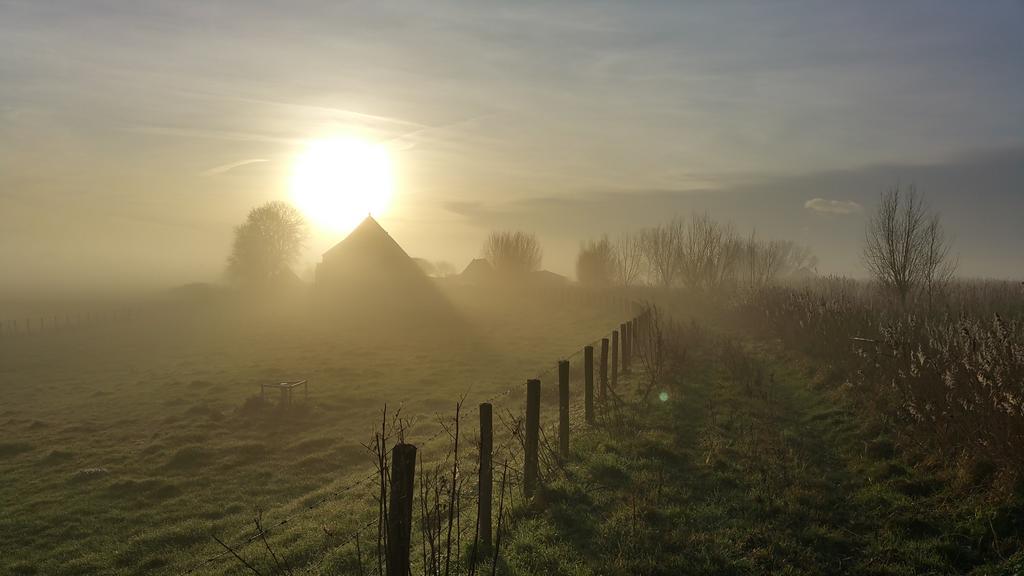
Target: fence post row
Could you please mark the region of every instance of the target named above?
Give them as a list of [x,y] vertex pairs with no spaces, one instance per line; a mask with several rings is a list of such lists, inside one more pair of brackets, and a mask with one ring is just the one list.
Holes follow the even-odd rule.
[[410,551],[416,451],[416,447],[410,444],[398,443],[393,447],[392,458],[390,506],[387,522],[387,576],[407,576],[410,569]]
[[613,391],[617,385],[618,371],[619,345],[619,331],[612,331],[612,338],[611,361],[611,367],[610,384]]
[[588,424],[593,424],[594,420],[594,404],[593,400],[594,394],[594,365],[593,367],[594,351],[593,346],[589,345],[584,348],[584,388],[585,394],[584,398],[585,410],[585,419]]
[[563,360],[558,362],[559,384],[559,451],[560,457],[564,460],[569,458],[569,386],[570,364],[568,360]]
[[538,455],[540,408],[540,389],[541,381],[537,379],[532,379],[527,381],[526,427],[525,436],[524,465],[524,477],[523,484],[525,497],[531,497],[535,492],[538,480]]
[[600,370],[600,393],[599,398],[602,402],[606,401],[607,396],[608,376],[609,338],[602,338],[601,343]]
[[491,521],[493,482],[492,453],[493,447],[492,404],[483,402],[480,406],[480,447],[478,501],[479,530],[481,541],[485,549],[490,549],[492,541],[492,530]]

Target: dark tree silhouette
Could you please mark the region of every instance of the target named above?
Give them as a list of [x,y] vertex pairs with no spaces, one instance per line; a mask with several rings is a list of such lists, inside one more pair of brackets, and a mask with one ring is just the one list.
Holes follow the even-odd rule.
[[291,273],[291,267],[300,255],[308,234],[304,219],[296,209],[283,201],[272,201],[251,210],[244,223],[236,227],[234,240],[227,266],[228,275],[233,281],[251,285],[265,285],[276,281]]
[[610,285],[617,274],[617,267],[615,257],[615,250],[608,237],[604,236],[598,241],[591,240],[582,246],[577,257],[576,268],[577,279],[582,285],[601,287]]
[[867,226],[863,256],[866,267],[880,284],[894,293],[902,305],[906,305],[909,298],[919,289],[923,288],[930,301],[936,291],[954,275],[955,264],[950,257],[950,242],[936,213],[931,212],[913,184],[903,191],[899,185],[882,194],[877,212],[871,216]]
[[518,231],[504,231],[500,232],[492,232],[485,243],[483,250],[483,256],[493,267],[497,272],[512,275],[520,275],[539,270],[542,258],[542,250],[536,235]]
[[617,285],[628,288],[640,280],[644,271],[644,247],[641,235],[635,234],[623,233],[616,238],[612,246],[613,250],[612,260],[615,266],[614,281]]

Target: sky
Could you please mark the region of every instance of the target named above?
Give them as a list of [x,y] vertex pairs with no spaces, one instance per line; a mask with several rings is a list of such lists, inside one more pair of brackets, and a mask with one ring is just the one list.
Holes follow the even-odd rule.
[[[514,228],[538,233],[545,248],[544,267],[570,276],[581,240],[650,226],[678,214],[704,210],[744,231],[806,243],[819,255],[821,273],[864,275],[859,256],[865,221],[882,190],[913,181],[945,219],[964,275],[1024,277],[1024,44],[1024,3],[1019,1],[955,2],[466,2],[44,1],[0,0],[0,292],[139,286],[155,287],[221,280],[233,229],[260,202],[290,198],[289,175],[296,157],[310,140],[344,133],[384,144],[394,163],[395,198],[381,222],[411,255],[465,266],[493,228]],[[298,271],[308,275],[321,252],[344,236],[318,230]]]

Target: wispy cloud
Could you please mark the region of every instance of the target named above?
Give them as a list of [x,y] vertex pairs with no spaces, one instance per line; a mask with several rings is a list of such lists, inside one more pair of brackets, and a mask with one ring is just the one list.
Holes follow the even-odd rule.
[[819,198],[813,198],[805,202],[804,207],[809,210],[820,214],[849,215],[863,212],[863,207],[856,202],[850,201],[834,200],[830,200]]
[[240,167],[252,164],[269,162],[269,159],[257,158],[251,158],[221,165],[210,168],[201,172],[201,175],[206,176],[214,176],[219,175]]

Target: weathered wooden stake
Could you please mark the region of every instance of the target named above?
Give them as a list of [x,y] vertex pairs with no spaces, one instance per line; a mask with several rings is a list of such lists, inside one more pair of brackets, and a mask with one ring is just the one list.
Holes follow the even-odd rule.
[[535,493],[538,481],[538,458],[539,436],[540,404],[540,380],[536,379],[527,380],[527,397],[524,466],[524,496],[529,497]]
[[410,569],[410,544],[416,456],[416,446],[409,444],[399,443],[394,446],[392,452],[390,508],[388,512],[387,533],[387,576],[407,576]]
[[599,398],[603,403],[607,397],[608,375],[609,338],[602,338],[601,345],[600,368],[600,393]]
[[479,533],[484,549],[489,549],[492,542],[492,527],[491,523],[493,483],[492,452],[493,446],[492,409],[491,403],[481,403],[480,408],[480,446],[478,502]]
[[634,343],[633,336],[632,323],[628,321],[625,324],[624,358],[623,365],[623,371],[627,372],[631,371],[632,363],[633,341]]
[[610,380],[611,388],[614,390],[617,384],[619,360],[619,331],[612,331],[612,338],[611,361],[611,371]]
[[594,357],[594,347],[589,345],[584,348],[584,369],[585,413],[585,419],[588,424],[593,424],[594,420],[594,367],[593,363]]
[[628,336],[629,344],[628,348],[630,353],[630,360],[632,360],[633,353],[636,348],[636,341],[635,326],[632,319],[626,322],[626,328]]
[[628,334],[626,330],[626,323],[622,323],[620,326],[619,333],[620,337],[619,340],[621,357],[620,360],[620,364],[621,372],[624,373],[628,372],[629,366],[628,343]]
[[570,365],[568,360],[563,360],[558,362],[559,380],[559,453],[562,459],[568,459],[569,455],[569,383]]

